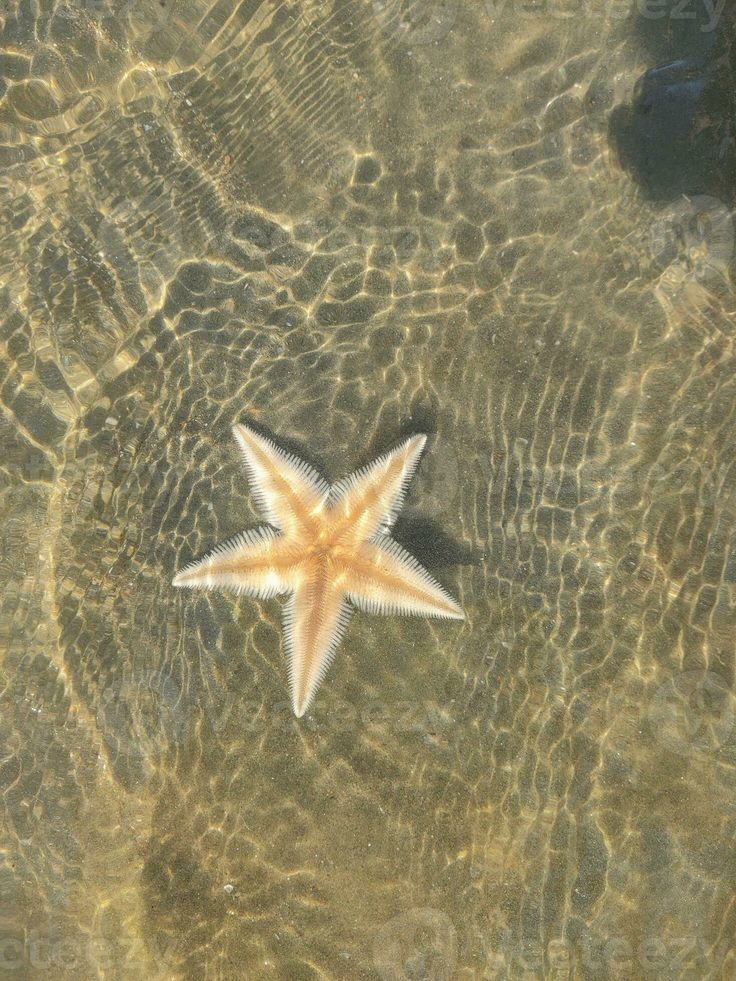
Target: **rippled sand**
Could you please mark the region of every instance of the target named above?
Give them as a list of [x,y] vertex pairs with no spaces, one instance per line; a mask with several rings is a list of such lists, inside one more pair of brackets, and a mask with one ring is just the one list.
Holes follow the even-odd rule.
[[[672,248],[682,210],[647,204],[609,158],[606,121],[645,66],[620,5],[596,2],[570,17],[509,4],[361,2],[127,3],[121,12],[93,1],[76,5],[9,3],[0,16],[1,385],[0,390],[0,645],[2,649],[2,818],[0,967],[11,977],[250,979],[724,978],[733,975],[736,740],[733,689],[736,556],[736,366],[728,236],[702,243],[708,263]],[[411,431],[432,436],[398,532],[463,603],[464,625],[356,616],[309,717],[292,718],[280,637],[280,604],[216,594],[182,597],[169,584],[182,564],[258,519],[229,431],[242,418],[258,423],[336,479]]]

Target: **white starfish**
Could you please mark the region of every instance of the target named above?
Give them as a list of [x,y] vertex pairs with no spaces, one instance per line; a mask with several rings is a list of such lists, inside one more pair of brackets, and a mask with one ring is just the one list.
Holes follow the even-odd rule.
[[269,525],[245,532],[216,547],[208,556],[184,569],[172,580],[175,587],[221,588],[265,599],[280,594],[290,594],[283,617],[293,709],[298,718],[307,711],[340,643],[353,607],[372,613],[398,613],[464,619],[462,608],[389,534],[403,503],[407,487],[418,464],[426,439],[423,434],[410,437],[393,450],[331,487],[312,467],[243,424],[233,427],[256,501]]

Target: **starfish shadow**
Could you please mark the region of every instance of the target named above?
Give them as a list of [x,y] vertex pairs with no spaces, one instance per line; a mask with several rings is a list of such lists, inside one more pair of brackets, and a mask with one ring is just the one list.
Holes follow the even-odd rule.
[[483,559],[482,551],[470,545],[458,542],[444,532],[438,522],[420,516],[400,515],[391,532],[393,538],[406,549],[423,565],[436,568],[463,565],[480,565]]

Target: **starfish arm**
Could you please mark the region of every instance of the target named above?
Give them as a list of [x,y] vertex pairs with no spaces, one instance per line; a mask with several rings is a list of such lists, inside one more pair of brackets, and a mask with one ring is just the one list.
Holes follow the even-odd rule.
[[372,463],[339,481],[331,488],[329,502],[332,525],[338,534],[345,532],[354,541],[366,541],[377,533],[386,534],[391,529],[402,506],[409,483],[417,467],[427,437],[421,434],[408,438],[392,451],[379,457]]
[[177,587],[207,589],[220,588],[265,599],[293,589],[297,560],[284,541],[272,529],[264,527],[239,534],[232,539],[217,546],[204,558],[189,565],[174,577],[173,585]]
[[364,544],[350,563],[345,589],[351,602],[357,607],[370,613],[389,614],[419,615],[455,619],[465,619],[461,608],[448,592],[433,578],[421,564],[395,541],[385,536],[376,536],[373,540]]
[[287,602],[284,613],[284,633],[293,710],[297,717],[303,716],[314,699],[315,694],[333,659],[350,617],[350,608],[341,589],[333,584],[323,571],[305,581],[294,591]]
[[329,494],[329,485],[313,468],[293,454],[288,453],[277,446],[274,442],[242,424],[233,426],[233,432],[241,448],[250,485],[258,506],[266,520],[275,527],[287,532],[296,532],[312,526],[314,517],[321,512]]

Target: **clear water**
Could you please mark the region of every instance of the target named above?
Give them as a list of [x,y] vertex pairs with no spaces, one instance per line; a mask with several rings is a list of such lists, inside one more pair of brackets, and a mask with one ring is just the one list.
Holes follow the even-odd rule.
[[[123,3],[4,0],[0,116],[0,336],[0,644],[2,651],[0,974],[20,978],[294,979],[699,978],[734,974],[736,729],[733,691],[736,557],[736,365],[731,284],[733,217],[722,200],[649,204],[610,157],[607,118],[648,64],[626,5],[382,0]],[[295,720],[289,705],[278,602],[172,590],[172,574],[215,543],[260,521],[230,436],[234,421],[251,419],[337,479],[411,431],[431,436],[397,534],[463,603],[464,624],[357,615],[309,715]]]

